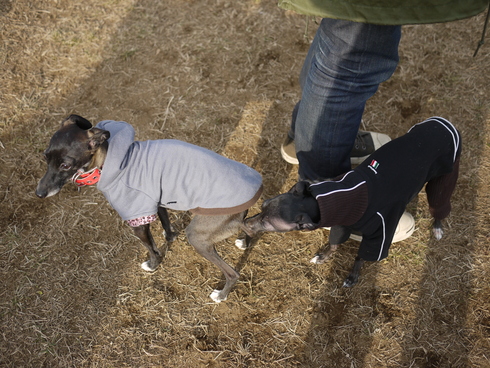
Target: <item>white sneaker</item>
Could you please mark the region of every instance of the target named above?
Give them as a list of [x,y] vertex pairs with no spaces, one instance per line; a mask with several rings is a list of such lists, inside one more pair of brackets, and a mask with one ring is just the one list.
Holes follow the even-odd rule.
[[[351,165],[358,165],[364,161],[368,156],[383,145],[389,142],[391,139],[388,135],[380,133],[364,131],[360,130],[357,135],[354,146],[350,154]],[[294,140],[287,136],[285,140],[281,145],[281,154],[283,159],[290,164],[299,164],[296,154]]]
[[380,133],[363,131],[360,130],[356,137],[355,143],[350,155],[351,163],[353,165],[359,165],[371,154],[383,145],[392,140],[388,135]]
[[[397,226],[395,232],[392,243],[395,243],[406,239],[410,237],[413,233],[415,229],[415,222],[413,216],[409,213],[405,211],[401,217]],[[356,234],[351,234],[350,238],[356,241],[362,241],[362,235]]]
[[285,140],[281,145],[281,155],[284,160],[289,163],[292,164],[298,165],[299,163],[298,158],[297,160],[296,154],[294,140],[287,135]]

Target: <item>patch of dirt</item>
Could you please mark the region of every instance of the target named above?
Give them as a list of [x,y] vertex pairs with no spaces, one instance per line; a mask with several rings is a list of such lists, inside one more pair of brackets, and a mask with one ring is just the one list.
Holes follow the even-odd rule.
[[[169,248],[162,266],[152,275],[139,268],[147,253],[96,189],[77,190],[67,185],[59,195],[40,201],[33,192],[45,168],[41,153],[64,117],[75,112],[95,122],[105,119],[124,120],[136,127],[138,139],[176,138],[200,145],[254,167],[264,176],[264,200],[287,190],[296,181],[297,168],[282,161],[278,150],[287,130],[293,106],[300,97],[298,74],[319,20],[280,10],[275,1],[173,0],[54,1],[0,0],[0,207],[0,365],[6,367],[466,367],[490,367],[490,275],[488,239],[490,235],[490,205],[489,76],[490,48],[485,43],[476,58],[472,56],[481,34],[485,15],[457,22],[403,28],[399,65],[395,74],[367,104],[363,128],[396,137],[406,132],[412,125],[434,115],[445,116],[461,130],[464,146],[460,178],[443,240],[437,242],[429,236],[431,223],[424,192],[408,207],[418,225],[413,237],[394,245],[386,261],[365,265],[360,283],[352,289],[341,288],[359,246],[351,240],[325,265],[310,265],[309,260],[327,238],[328,231],[265,234],[250,252],[239,251],[230,239],[218,245],[219,254],[240,271],[241,279],[226,301],[216,306],[207,295],[224,280],[218,270],[195,253],[182,231],[191,218],[185,213],[171,213],[172,221],[181,234]],[[165,247],[159,224],[152,226],[159,246]],[[258,212],[260,201],[250,213]]]

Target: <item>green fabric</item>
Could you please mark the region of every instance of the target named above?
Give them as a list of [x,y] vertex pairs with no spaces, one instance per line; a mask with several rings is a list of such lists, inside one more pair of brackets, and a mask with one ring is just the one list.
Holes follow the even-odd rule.
[[284,9],[294,11],[304,15],[320,16],[326,18],[340,19],[373,24],[394,25],[432,23],[451,21],[473,16],[485,10],[490,0],[279,0],[279,6]]

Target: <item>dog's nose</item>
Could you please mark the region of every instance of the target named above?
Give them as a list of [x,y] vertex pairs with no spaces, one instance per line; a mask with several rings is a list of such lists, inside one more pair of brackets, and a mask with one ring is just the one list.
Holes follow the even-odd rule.
[[43,190],[38,186],[35,191],[36,196],[40,198],[46,198],[48,193],[46,190]]

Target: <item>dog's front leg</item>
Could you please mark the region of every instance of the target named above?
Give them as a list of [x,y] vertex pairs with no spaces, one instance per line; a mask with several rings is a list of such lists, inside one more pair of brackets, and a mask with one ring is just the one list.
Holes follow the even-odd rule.
[[148,249],[149,253],[149,260],[142,263],[141,266],[145,271],[149,271],[151,272],[155,271],[158,266],[161,262],[163,258],[160,252],[155,243],[150,230],[150,224],[146,224],[135,227],[133,227],[135,235],[141,240],[144,246]]
[[433,226],[433,233],[436,239],[437,240],[441,240],[443,236],[442,221],[438,219],[434,219]]
[[344,282],[343,286],[346,287],[351,287],[357,284],[359,278],[360,272],[361,269],[364,263],[364,261],[361,257],[357,256],[355,260],[353,268],[351,272]]
[[309,261],[312,263],[318,264],[322,264],[327,260],[328,260],[333,253],[335,253],[338,248],[339,244],[328,244],[319,250],[318,250],[314,257]]
[[324,263],[338,248],[338,246],[348,240],[351,233],[351,229],[345,226],[335,225],[330,228],[329,243],[320,249],[316,254],[310,261],[311,263],[320,264]]
[[176,233],[172,226],[169,218],[167,209],[163,207],[159,207],[158,210],[158,215],[163,228],[165,232],[165,237],[167,242],[173,242],[177,236],[177,231]]

